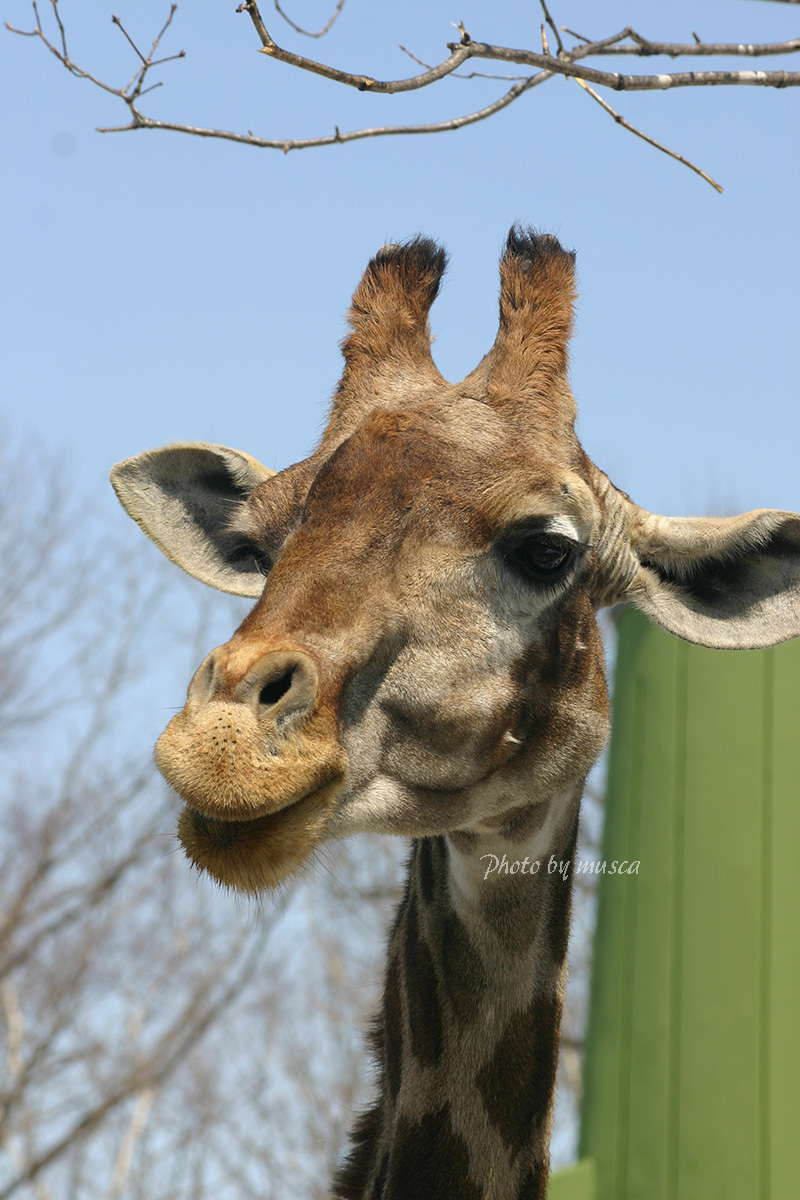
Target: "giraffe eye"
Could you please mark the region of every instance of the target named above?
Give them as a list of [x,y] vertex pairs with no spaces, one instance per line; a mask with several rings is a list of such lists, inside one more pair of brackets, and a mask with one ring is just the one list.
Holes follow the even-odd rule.
[[508,540],[503,549],[503,556],[508,566],[525,580],[534,583],[546,583],[553,582],[564,575],[574,560],[577,548],[576,544],[561,536],[542,532],[530,532],[524,535],[518,535]]

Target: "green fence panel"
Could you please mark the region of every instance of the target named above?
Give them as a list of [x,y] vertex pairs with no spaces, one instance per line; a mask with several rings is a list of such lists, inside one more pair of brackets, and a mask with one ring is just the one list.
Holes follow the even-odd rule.
[[638,875],[604,875],[600,883],[580,1151],[597,1164],[597,1200],[796,1200],[800,1195],[800,640],[767,651],[743,653],[711,651],[681,643],[631,610],[620,616],[604,859],[640,861]]
[[547,1194],[547,1200],[596,1200],[596,1173],[594,1163],[590,1160],[582,1160],[573,1166],[553,1172],[550,1177]]

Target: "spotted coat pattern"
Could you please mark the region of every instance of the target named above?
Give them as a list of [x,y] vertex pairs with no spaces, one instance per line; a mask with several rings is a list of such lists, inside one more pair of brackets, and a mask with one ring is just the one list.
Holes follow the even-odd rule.
[[[453,857],[462,853],[447,836],[415,840],[410,856],[405,893],[390,937],[383,1005],[372,1037],[381,1070],[378,1096],[355,1130],[353,1148],[334,1185],[334,1195],[345,1200],[389,1200],[422,1196],[435,1200],[541,1200],[546,1191],[550,1123],[564,982],[571,884],[560,872],[546,873],[550,854],[561,862],[573,859],[576,830],[577,797],[573,798],[558,829],[544,841],[506,840],[517,861],[536,851],[544,861],[538,872],[521,877],[500,874],[478,909],[466,902],[449,869]],[[473,856],[483,848],[472,837],[467,852]],[[509,969],[519,976],[519,987],[510,987]]]

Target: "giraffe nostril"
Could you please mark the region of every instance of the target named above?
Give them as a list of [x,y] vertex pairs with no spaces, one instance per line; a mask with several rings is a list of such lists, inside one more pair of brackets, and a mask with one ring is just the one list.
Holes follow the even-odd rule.
[[290,717],[298,720],[312,709],[318,693],[318,675],[312,660],[305,654],[292,648],[269,652],[255,661],[245,675],[233,689],[233,697],[253,709],[257,720],[265,720],[269,726],[273,721],[283,722]]
[[278,703],[287,693],[291,688],[294,676],[294,668],[286,671],[279,677],[264,684],[259,694],[259,704],[266,707],[271,707]]

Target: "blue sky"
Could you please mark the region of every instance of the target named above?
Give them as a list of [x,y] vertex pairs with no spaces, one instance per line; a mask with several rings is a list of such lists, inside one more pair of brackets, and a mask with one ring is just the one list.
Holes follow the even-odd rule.
[[[721,197],[698,177],[616,126],[572,81],[555,79],[488,121],[451,135],[384,139],[287,155],[152,131],[100,136],[93,127],[123,122],[123,106],[87,83],[72,79],[41,45],[1,32],[3,310],[0,331],[3,425],[68,456],[74,488],[113,512],[107,473],[112,462],[169,440],[193,438],[232,444],[279,468],[307,454],[321,426],[328,397],[338,377],[344,310],[368,257],[380,244],[422,231],[447,245],[451,266],[433,316],[437,364],[451,379],[468,372],[495,337],[498,249],[515,219],[554,232],[578,253],[580,298],[572,373],[585,449],[639,504],[670,513],[800,506],[798,371],[800,90],[725,88],[608,97],[627,118],[698,163],[726,187]],[[509,85],[449,79],[432,90],[399,97],[366,96],[258,55],[253,26],[228,5],[180,6],[163,50],[188,56],[162,70],[163,86],[143,103],[151,115],[278,136],[299,136],[404,120],[437,120],[482,106]],[[477,40],[538,45],[540,14],[535,3],[415,0],[394,7],[349,0],[331,35],[315,43],[291,33],[265,0],[262,10],[275,37],[291,48],[355,70],[396,77],[416,69],[396,44],[436,62],[461,19]],[[552,6],[556,20],[591,35],[605,35],[630,23],[653,38],[771,41],[797,34],[797,13],[784,4],[739,1],[565,0]],[[110,0],[61,0],[74,60],[114,82],[134,69],[131,51],[110,21]],[[168,10],[165,2],[114,0],[114,9],[139,41],[147,43]],[[303,21],[325,20],[326,4],[297,0],[288,11]],[[4,0],[3,19],[30,28],[30,4]],[[634,69],[630,60],[606,60],[609,68]]]

